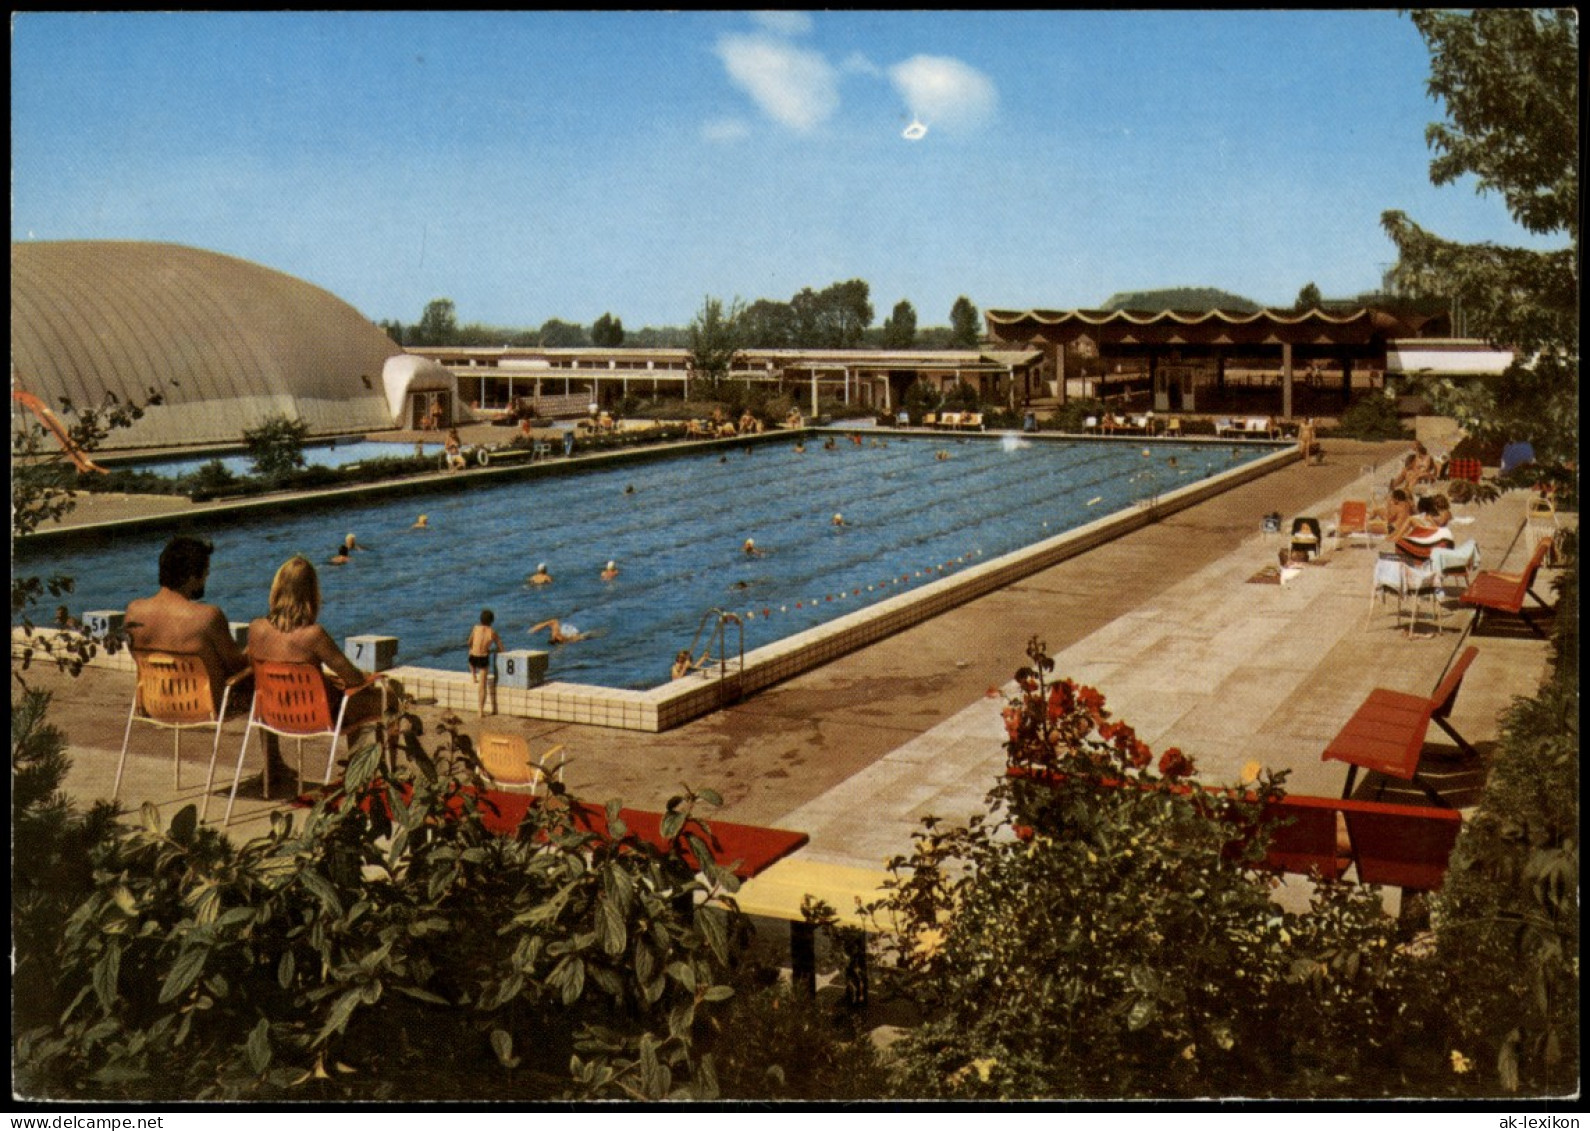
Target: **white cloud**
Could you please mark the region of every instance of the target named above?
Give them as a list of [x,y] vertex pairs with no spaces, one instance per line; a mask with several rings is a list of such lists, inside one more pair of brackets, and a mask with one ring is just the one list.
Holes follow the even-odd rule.
[[849,74],[858,74],[878,78],[884,77],[884,71],[859,52],[853,52],[845,58],[841,66],[842,70]]
[[819,53],[801,49],[761,35],[723,35],[718,41],[717,52],[733,82],[747,92],[763,111],[776,121],[800,132],[808,132],[830,117],[839,106],[836,71]]
[[739,141],[749,136],[750,128],[744,121],[736,118],[723,118],[707,122],[701,127],[701,136],[705,141],[717,143],[729,143]]
[[780,10],[766,10],[753,13],[753,19],[766,30],[777,34],[793,36],[809,33],[813,26],[811,18],[805,12]]
[[978,70],[956,59],[919,55],[889,68],[889,78],[913,115],[930,126],[956,130],[973,129],[991,119],[997,106],[997,92],[991,80]]

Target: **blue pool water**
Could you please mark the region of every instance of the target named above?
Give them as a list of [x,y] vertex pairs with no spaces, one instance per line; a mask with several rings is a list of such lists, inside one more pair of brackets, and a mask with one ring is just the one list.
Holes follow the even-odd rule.
[[[344,441],[304,445],[303,453],[307,466],[339,467],[375,458],[410,457],[416,454],[414,443],[351,439]],[[252,475],[252,464],[248,455],[240,451],[224,454],[199,457],[180,456],[160,459],[123,462],[113,461],[106,464],[119,469],[146,471],[174,479],[194,472],[217,458],[227,470],[238,476]],[[423,444],[423,455],[436,456],[443,450],[440,442]]]
[[[598,637],[551,649],[548,678],[616,687],[650,687],[666,682],[673,654],[691,643],[705,612],[717,608],[744,616],[746,651],[1269,453],[1270,446],[924,437],[852,441],[842,437],[833,451],[811,436],[802,455],[789,442],[703,452],[402,500],[383,499],[258,518],[228,517],[201,531],[216,543],[207,596],[237,622],[263,614],[274,570],[292,553],[302,553],[319,567],[324,600],[322,621],[337,640],[368,634],[397,636],[399,664],[465,670],[466,639],[482,608],[491,607],[507,648],[549,648],[545,631],[532,636],[528,626],[554,616]],[[156,562],[167,533],[118,534],[111,545],[55,551],[19,549],[14,568],[36,573],[63,567],[78,579],[71,611],[115,609],[156,588]],[[370,548],[342,567],[325,564],[348,531]],[[540,588],[525,584],[540,561],[556,580]],[[741,548],[750,537],[767,555],[748,558]],[[612,582],[599,577],[608,559],[621,571]],[[429,529],[409,529],[423,511]]]

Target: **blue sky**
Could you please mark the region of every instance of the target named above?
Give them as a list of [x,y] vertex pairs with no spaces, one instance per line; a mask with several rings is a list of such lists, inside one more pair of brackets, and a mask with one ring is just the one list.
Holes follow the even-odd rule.
[[12,238],[169,240],[244,258],[324,286],[374,320],[416,321],[429,299],[451,297],[461,320],[515,328],[615,314],[627,328],[687,324],[706,297],[786,300],[802,287],[865,278],[880,322],[905,298],[923,325],[943,325],[958,294],[986,308],[1093,307],[1117,290],[1215,285],[1264,303],[1286,305],[1312,280],[1328,298],[1372,290],[1395,255],[1378,218],[1393,207],[1446,238],[1536,246],[1493,196],[1429,184],[1424,129],[1442,110],[1425,92],[1429,54],[1410,21],[1391,12],[718,12],[694,13],[22,13],[12,20]]

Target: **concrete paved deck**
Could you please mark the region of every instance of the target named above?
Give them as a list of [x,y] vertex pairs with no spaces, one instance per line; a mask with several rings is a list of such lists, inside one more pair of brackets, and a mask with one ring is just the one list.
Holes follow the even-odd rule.
[[[466,726],[524,733],[537,751],[563,743],[569,784],[581,796],[653,809],[684,784],[713,787],[725,797],[721,818],[809,832],[811,859],[876,868],[907,850],[922,816],[959,819],[975,809],[1004,766],[999,712],[1030,635],[1046,639],[1060,674],[1093,684],[1156,751],[1176,744],[1195,759],[1206,782],[1232,782],[1249,759],[1290,770],[1292,791],[1339,796],[1347,767],[1320,762],[1320,752],[1368,691],[1376,685],[1428,694],[1466,636],[1472,616],[1454,608],[1440,637],[1411,641],[1393,627],[1389,609],[1366,624],[1373,550],[1345,547],[1284,587],[1247,581],[1275,557],[1280,539],[1259,532],[1262,514],[1333,516],[1342,497],[1368,497],[1406,445],[1329,441],[1324,466],[1290,466],[710,715],[660,735],[509,718],[465,719]],[[129,674],[91,669],[77,680],[35,667],[26,678],[58,695],[53,720],[66,731],[74,764],[66,789],[81,801],[109,795],[131,690]],[[1451,720],[1487,758],[1494,747],[1497,714],[1514,698],[1537,688],[1548,658],[1543,640],[1498,624],[1472,640],[1480,648]],[[139,727],[123,790],[124,803],[152,800],[167,815],[201,794],[209,744],[195,734],[185,740],[184,786],[173,788],[169,741]],[[1526,496],[1516,491],[1491,505],[1458,507],[1458,538],[1477,538],[1486,568],[1519,568],[1526,556],[1520,536]],[[1485,767],[1430,761],[1433,777],[1460,807],[1475,803]],[[256,796],[239,799],[234,836],[257,834],[274,806]],[[228,725],[220,760],[229,772],[241,735],[241,720]],[[1385,798],[1423,803],[1417,789],[1396,782]],[[422,707],[430,744],[440,712]],[[259,772],[258,755],[251,753],[246,775]],[[222,793],[210,803],[213,817],[225,806]]]

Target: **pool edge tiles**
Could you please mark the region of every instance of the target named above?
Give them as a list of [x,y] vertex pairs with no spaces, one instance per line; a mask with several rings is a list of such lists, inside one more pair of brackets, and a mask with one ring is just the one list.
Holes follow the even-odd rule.
[[[919,623],[1274,470],[1299,458],[1296,447],[1286,447],[1248,463],[1177,488],[1151,502],[1126,507],[1082,526],[997,557],[745,653],[740,670],[705,672],[643,691],[552,681],[528,690],[498,688],[497,712],[504,716],[658,733],[674,728]],[[392,675],[402,680],[411,696],[431,700],[468,718],[477,708],[477,690],[467,672],[404,666],[392,669]],[[96,658],[94,665],[131,670],[130,659],[124,654]],[[14,655],[20,630],[13,630]]]

